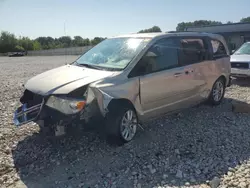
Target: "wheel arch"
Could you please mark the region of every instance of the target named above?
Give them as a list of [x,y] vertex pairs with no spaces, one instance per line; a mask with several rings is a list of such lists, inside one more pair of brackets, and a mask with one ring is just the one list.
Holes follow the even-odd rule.
[[221,75],[218,79],[215,80],[215,82],[219,79],[223,79],[225,86],[226,87],[227,86],[229,81],[226,77],[225,75]]
[[129,99],[123,98],[118,98],[120,99],[114,98],[116,99],[112,99],[109,103],[107,107],[108,110],[111,111],[115,112],[118,109],[116,108],[123,107],[128,107],[133,109],[136,113],[137,115],[137,111],[134,105]]

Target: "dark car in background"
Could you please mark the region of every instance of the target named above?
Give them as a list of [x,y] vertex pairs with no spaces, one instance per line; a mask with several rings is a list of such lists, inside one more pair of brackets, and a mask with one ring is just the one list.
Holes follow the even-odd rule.
[[11,52],[7,55],[10,57],[18,57],[27,55],[27,52],[23,51],[24,52]]

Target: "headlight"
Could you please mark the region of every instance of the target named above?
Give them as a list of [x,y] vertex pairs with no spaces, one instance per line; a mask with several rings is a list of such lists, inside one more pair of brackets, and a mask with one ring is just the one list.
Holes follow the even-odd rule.
[[80,111],[85,107],[86,101],[82,99],[77,99],[64,97],[50,96],[46,104],[48,106],[61,112],[65,114],[74,114]]

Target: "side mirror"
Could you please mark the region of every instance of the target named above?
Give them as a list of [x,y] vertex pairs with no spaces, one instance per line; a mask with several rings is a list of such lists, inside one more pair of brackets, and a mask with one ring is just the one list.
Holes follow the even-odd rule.
[[231,50],[230,55],[232,55],[235,51],[236,50]]

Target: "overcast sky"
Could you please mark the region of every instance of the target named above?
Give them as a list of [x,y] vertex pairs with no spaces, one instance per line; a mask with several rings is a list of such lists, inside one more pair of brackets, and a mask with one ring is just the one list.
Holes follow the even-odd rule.
[[[27,36],[33,39],[39,36],[48,36],[57,37],[65,35],[74,36],[79,35],[85,38],[92,38],[96,36],[106,37],[134,32],[157,25],[164,31],[174,30],[179,22],[193,21],[198,19],[213,20],[225,22],[230,21],[237,22],[243,17],[250,17],[250,0],[239,0],[235,1],[225,0],[211,0],[207,1],[197,0],[38,0],[0,0],[0,31],[8,31],[17,35]],[[64,33],[64,24],[66,29]]]

